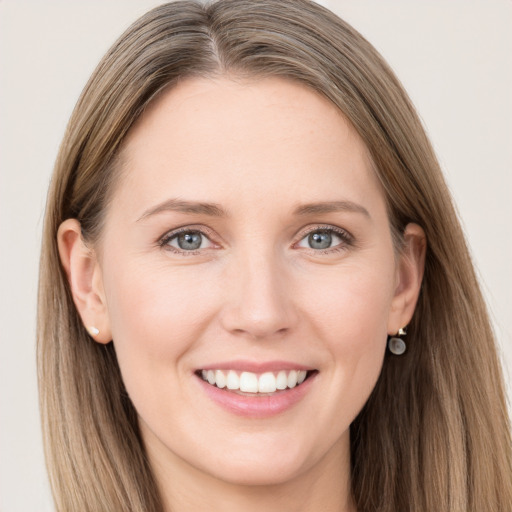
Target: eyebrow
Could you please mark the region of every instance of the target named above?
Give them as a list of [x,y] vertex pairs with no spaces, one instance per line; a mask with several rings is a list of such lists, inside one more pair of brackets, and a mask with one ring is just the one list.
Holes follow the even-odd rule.
[[[187,201],[174,198],[171,198],[145,211],[137,221],[138,222],[156,214],[168,211],[174,211],[191,214],[212,216],[213,217],[228,217],[227,211],[223,209],[221,205],[214,203]],[[297,206],[293,213],[296,216],[303,216],[339,212],[347,212],[360,213],[370,218],[368,210],[355,202],[342,200],[344,201],[334,201],[310,203]]]
[[336,212],[347,212],[360,213],[371,219],[371,217],[367,209],[361,205],[353,202],[344,200],[342,201],[319,202],[300,205],[294,210],[294,215],[301,216],[316,214],[320,214]]
[[218,204],[214,203],[198,202],[194,202],[171,198],[162,202],[146,211],[143,214],[137,221],[138,222],[145,219],[150,216],[163,212],[170,211],[175,211],[185,213],[211,216],[216,217],[224,217],[228,216],[227,212]]

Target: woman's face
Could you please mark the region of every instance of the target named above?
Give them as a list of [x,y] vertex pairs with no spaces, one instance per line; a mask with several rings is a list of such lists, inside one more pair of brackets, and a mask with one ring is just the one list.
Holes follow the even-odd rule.
[[328,462],[349,461],[349,427],[372,391],[382,366],[387,334],[396,332],[403,318],[399,263],[395,259],[384,198],[361,139],[333,105],[306,87],[278,78],[244,82],[223,79],[188,79],[159,97],[129,134],[122,156],[121,176],[108,209],[99,257],[97,289],[107,308],[106,318],[127,390],[139,415],[144,442],[155,465],[177,464],[230,482],[247,483],[283,482]]

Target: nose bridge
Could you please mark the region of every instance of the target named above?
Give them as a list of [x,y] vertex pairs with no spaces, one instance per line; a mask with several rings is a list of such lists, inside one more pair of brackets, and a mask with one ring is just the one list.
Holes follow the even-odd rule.
[[232,332],[244,333],[254,338],[262,338],[285,332],[293,326],[297,319],[293,303],[289,277],[283,257],[271,246],[261,243],[251,243],[239,248],[233,256],[233,260],[228,273],[226,285],[228,297],[225,303],[223,318],[224,327]]

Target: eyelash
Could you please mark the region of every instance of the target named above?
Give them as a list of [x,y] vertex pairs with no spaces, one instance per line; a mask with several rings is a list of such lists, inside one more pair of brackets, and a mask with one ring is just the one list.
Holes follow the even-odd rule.
[[[314,232],[323,232],[334,233],[343,241],[337,246],[325,249],[321,249],[303,248],[316,255],[321,254],[331,254],[343,251],[349,247],[354,245],[354,240],[352,235],[343,229],[326,225],[317,225],[302,234],[301,238],[293,245],[295,245]],[[158,241],[158,245],[162,248],[171,252],[185,256],[191,256],[200,254],[202,249],[186,251],[177,249],[168,243],[182,233],[198,233],[210,240],[211,233],[203,227],[199,228],[192,226],[187,226],[167,233]]]

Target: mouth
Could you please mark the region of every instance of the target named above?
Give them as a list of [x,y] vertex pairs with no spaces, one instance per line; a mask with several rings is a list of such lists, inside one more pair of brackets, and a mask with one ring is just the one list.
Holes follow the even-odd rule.
[[232,369],[202,369],[195,371],[196,375],[211,386],[243,396],[257,397],[270,396],[301,386],[305,381],[313,376],[318,371],[314,370],[304,370],[298,369],[271,371],[261,373],[257,373],[248,371],[239,371]]
[[298,404],[306,400],[311,405],[306,397],[315,395],[313,389],[320,389],[317,385],[319,370],[295,362],[280,360],[269,361],[231,360],[223,362],[217,362],[194,371],[194,375],[199,386],[203,391],[205,397],[229,413],[248,418],[269,418],[286,412],[295,410]]
[[314,390],[318,370],[302,367],[287,363],[281,364],[277,362],[261,364],[240,362],[200,369],[194,372],[198,383],[207,397],[226,411],[230,413],[248,418],[269,418],[295,408],[297,404],[303,401]]

